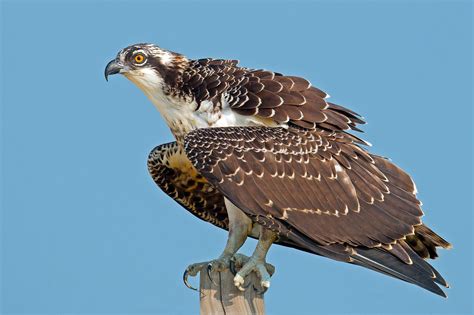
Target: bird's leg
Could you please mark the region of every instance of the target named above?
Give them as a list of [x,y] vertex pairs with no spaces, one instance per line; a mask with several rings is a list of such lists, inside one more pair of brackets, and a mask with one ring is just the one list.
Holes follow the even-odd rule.
[[227,241],[225,248],[221,254],[218,258],[210,262],[210,264],[213,270],[222,271],[228,268],[231,259],[236,253],[244,243],[249,233],[252,228],[252,223],[250,219],[245,216],[245,220],[236,220],[230,224],[229,233]]
[[[275,270],[274,266],[266,263],[265,259],[268,251],[271,245],[277,238],[277,234],[270,230],[260,227],[260,233],[258,243],[252,255],[237,273],[234,278],[234,285],[240,290],[245,291],[245,286],[244,288],[245,277],[253,271],[255,271],[260,280],[260,284],[265,292],[270,286],[270,278],[273,274]],[[235,258],[241,258],[240,256]]]
[[187,281],[187,276],[194,276],[206,266],[209,277],[210,277],[211,271],[223,271],[229,267],[230,261],[231,259],[244,243],[247,237],[252,231],[253,224],[250,218],[234,205],[225,198],[225,203],[229,218],[229,231],[227,243],[221,255],[216,259],[210,261],[197,263],[189,265],[186,269],[183,278],[186,286],[190,287]]

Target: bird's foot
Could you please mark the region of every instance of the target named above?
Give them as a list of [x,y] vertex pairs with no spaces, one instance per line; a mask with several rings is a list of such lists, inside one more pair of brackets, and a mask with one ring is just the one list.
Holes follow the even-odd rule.
[[229,268],[231,257],[227,256],[222,256],[214,260],[203,262],[195,263],[188,266],[185,270],[183,277],[183,281],[185,285],[189,288],[197,291],[197,289],[191,286],[188,281],[188,277],[190,276],[194,277],[201,271],[205,269],[207,273],[210,280],[215,284],[210,274],[214,271],[223,271]]
[[[275,271],[275,267],[261,259],[253,257],[248,257],[244,255],[240,254],[236,254],[231,258],[230,265],[230,269],[235,275],[234,280],[234,284],[239,290],[244,291],[251,285],[249,284],[244,286],[245,279],[251,272],[255,272],[257,276],[260,280],[261,293],[264,293],[270,286],[270,279]],[[253,286],[256,291],[259,290],[254,286]],[[235,272],[235,271],[240,268],[239,272]]]

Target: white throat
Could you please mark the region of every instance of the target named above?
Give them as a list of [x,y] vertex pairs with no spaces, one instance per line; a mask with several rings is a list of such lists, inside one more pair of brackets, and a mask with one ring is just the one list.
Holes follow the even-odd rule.
[[150,100],[165,120],[174,135],[178,140],[192,130],[199,128],[207,128],[213,124],[207,118],[201,110],[196,111],[197,103],[189,98],[181,98],[165,94],[163,88],[165,83],[161,77],[156,74],[152,69],[144,68],[137,71],[127,73],[124,75],[140,88]]

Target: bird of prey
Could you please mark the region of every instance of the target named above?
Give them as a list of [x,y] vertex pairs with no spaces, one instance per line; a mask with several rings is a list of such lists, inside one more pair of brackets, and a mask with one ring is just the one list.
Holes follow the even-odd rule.
[[[229,232],[226,246],[219,258],[207,262],[192,264],[186,269],[184,278],[195,274],[204,267],[220,271],[240,263],[241,268],[235,273],[234,284],[243,291],[246,276],[255,271],[263,289],[269,288],[273,267],[265,261],[272,242],[336,260],[365,267],[419,286],[441,296],[446,296],[440,286],[448,287],[447,281],[425,260],[437,257],[437,247],[450,248],[450,244],[421,222],[422,211],[415,184],[407,173],[386,158],[369,153],[366,148],[369,144],[352,133],[364,122],[360,114],[328,101],[328,94],[310,84],[308,80],[271,71],[241,67],[237,60],[209,59],[192,60],[180,54],[163,49],[153,44],[136,44],[123,49],[106,65],[105,76],[121,73],[142,90],[161,114],[176,140],[153,149],[148,158],[148,169],[153,179],[162,190],[195,216]],[[249,236],[259,240],[251,258],[236,253]]]

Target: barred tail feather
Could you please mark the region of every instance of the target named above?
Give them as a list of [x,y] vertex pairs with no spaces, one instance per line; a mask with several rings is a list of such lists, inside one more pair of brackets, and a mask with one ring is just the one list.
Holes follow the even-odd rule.
[[406,240],[408,244],[420,257],[425,258],[429,258],[433,259],[439,256],[438,255],[436,249],[438,247],[448,249],[452,247],[452,245],[437,234],[425,225],[420,225],[415,227],[415,234],[407,236]]

